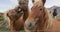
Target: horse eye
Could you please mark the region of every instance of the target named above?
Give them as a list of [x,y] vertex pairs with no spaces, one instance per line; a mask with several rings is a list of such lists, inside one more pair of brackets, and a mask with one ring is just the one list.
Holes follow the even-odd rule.
[[41,10],[40,8],[40,12],[43,12],[42,8]]
[[39,10],[42,11],[42,9]]
[[20,8],[17,12],[17,13],[21,13],[22,11]]

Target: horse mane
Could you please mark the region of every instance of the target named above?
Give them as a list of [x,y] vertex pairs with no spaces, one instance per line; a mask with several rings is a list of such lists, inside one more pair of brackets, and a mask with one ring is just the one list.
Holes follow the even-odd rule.
[[46,25],[47,28],[51,26],[53,21],[53,19],[50,13],[49,14],[50,11],[49,10],[45,8],[45,13]]
[[23,17],[24,22],[27,18],[29,14],[28,8],[28,4],[29,0],[18,0],[19,8],[20,6],[23,11],[24,14]]
[[[42,0],[43,4],[44,5],[46,1],[47,0]],[[36,2],[34,1],[36,0],[32,0],[32,3]],[[40,1],[41,0],[39,0],[39,1]]]
[[[18,0],[18,3],[21,8],[23,8],[24,6],[24,8],[28,7],[28,4],[29,0]],[[26,5],[26,3],[27,3],[27,4]]]

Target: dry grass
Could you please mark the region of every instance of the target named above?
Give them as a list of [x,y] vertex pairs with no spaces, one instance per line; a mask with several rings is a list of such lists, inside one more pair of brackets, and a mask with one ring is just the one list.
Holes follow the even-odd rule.
[[58,14],[56,18],[60,18],[60,14],[59,16]]

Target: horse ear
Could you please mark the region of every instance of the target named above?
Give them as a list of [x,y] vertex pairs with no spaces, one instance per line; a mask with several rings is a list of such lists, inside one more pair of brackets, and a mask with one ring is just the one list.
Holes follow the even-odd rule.
[[33,3],[36,1],[32,0]]
[[42,0],[43,2],[43,6],[45,4],[46,0]]

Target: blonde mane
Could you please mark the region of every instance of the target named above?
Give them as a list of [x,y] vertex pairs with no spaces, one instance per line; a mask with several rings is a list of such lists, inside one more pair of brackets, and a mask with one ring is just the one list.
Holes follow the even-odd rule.
[[46,18],[46,27],[48,28],[52,25],[53,21],[53,19],[50,13],[49,14],[50,11],[49,10],[45,8],[46,16],[47,20]]

